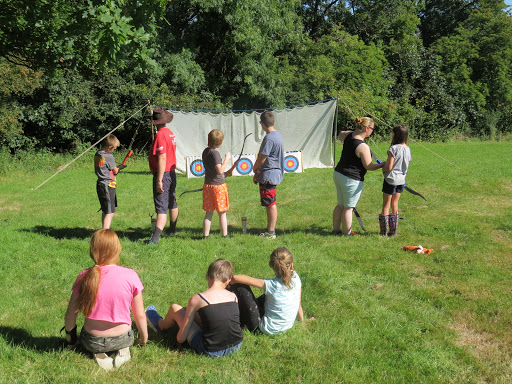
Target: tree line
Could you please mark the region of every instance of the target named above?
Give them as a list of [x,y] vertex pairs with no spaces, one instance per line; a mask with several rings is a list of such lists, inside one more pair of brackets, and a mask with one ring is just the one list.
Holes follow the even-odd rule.
[[[149,100],[155,105],[197,110],[242,110],[295,105],[336,96],[339,100],[338,127],[346,127],[355,115],[375,115],[389,124],[406,123],[415,138],[426,140],[446,140],[455,136],[495,138],[509,135],[512,130],[512,15],[503,0],[302,0],[0,0],[0,145],[8,149],[43,148],[65,151],[96,140]],[[118,132],[122,142],[128,142],[137,126],[146,122],[135,118]]]

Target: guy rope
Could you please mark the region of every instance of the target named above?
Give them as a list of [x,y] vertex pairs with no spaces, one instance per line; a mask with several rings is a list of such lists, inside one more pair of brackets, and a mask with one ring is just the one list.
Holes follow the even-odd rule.
[[131,119],[138,113],[149,105],[150,105],[150,101],[149,100],[146,104],[135,112],[129,117],[109,132],[83,152],[67,164],[64,166],[58,169],[57,172],[47,179],[45,181],[35,188],[32,190],[36,190],[46,183],[58,174],[64,170],[70,165],[77,160],[91,149],[101,142],[102,140],[115,131],[121,127],[128,121]]

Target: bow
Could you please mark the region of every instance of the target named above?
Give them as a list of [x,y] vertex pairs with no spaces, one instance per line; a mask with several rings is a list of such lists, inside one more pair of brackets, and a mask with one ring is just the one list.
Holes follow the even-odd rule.
[[203,190],[203,188],[192,190],[186,190],[178,186],[176,186],[180,189],[184,191],[184,192],[181,193],[178,197],[178,198],[187,193],[189,193],[198,192]]
[[139,125],[138,125],[134,134],[132,138],[128,148],[128,152],[123,161],[121,164],[121,165],[125,166],[125,165],[127,161],[133,154],[132,148],[135,138],[137,135],[141,123],[139,120]]
[[[228,175],[229,176],[232,172],[233,170],[241,159],[243,152],[246,140],[252,133],[248,133],[244,138],[242,148],[238,159],[237,160],[229,170],[224,173],[224,175]],[[187,193],[189,193],[198,192],[203,190],[203,188],[192,190],[186,190],[182,188],[178,187],[184,191],[178,197],[178,198]]]
[[242,157],[245,144],[246,140],[252,133],[250,133],[246,135],[243,141],[242,149],[241,150],[238,158],[234,163],[233,165],[229,170],[225,172],[225,175],[229,176],[233,173],[232,172],[236,166],[240,161]]
[[356,209],[354,206],[353,211],[358,221],[360,226],[363,231],[367,231],[366,230],[364,227],[362,219],[360,215]]
[[[418,192],[416,191],[404,184],[404,189],[411,193],[412,194],[420,197],[425,201],[427,201],[425,197]],[[378,159],[372,151],[371,154],[374,159],[375,159],[378,164],[382,163],[382,162],[379,158]]]

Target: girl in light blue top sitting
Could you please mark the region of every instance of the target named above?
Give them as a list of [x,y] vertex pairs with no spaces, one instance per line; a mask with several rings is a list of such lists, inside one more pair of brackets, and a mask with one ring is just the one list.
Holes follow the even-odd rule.
[[[252,332],[260,331],[265,334],[273,334],[287,331],[292,327],[297,316],[300,321],[305,321],[301,304],[301,281],[298,275],[293,269],[293,256],[287,248],[282,247],[274,250],[270,257],[269,266],[274,270],[276,277],[272,279],[261,279],[243,275],[234,275],[231,281],[230,288],[238,297],[241,324],[246,327]],[[264,294],[256,299],[250,287],[264,289]]]

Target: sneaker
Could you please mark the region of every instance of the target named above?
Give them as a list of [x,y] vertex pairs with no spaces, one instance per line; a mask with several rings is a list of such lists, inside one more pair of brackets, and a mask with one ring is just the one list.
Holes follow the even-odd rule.
[[352,231],[349,232],[349,233],[345,235],[347,237],[356,235],[356,233]]
[[341,233],[343,232],[339,231],[332,230],[331,233],[331,235],[337,236],[341,236],[343,234]]
[[174,232],[172,232],[169,230],[165,232],[165,235],[171,237],[177,236],[176,235],[176,231]]
[[154,242],[151,237],[150,239],[145,241],[145,245],[158,245],[158,242]]
[[94,358],[98,365],[105,370],[111,370],[114,368],[113,359],[110,357],[105,353],[94,353]]
[[272,234],[266,231],[267,232],[260,233],[259,237],[261,238],[265,238],[271,240],[271,239],[275,239],[276,238],[276,234],[274,233]]
[[161,330],[159,326],[158,325],[158,321],[163,318],[158,314],[158,313],[155,306],[154,305],[150,305],[145,309],[146,316],[148,323],[152,329],[156,332],[160,332]]
[[131,359],[131,356],[129,347],[127,347],[117,351],[114,360],[114,367],[117,368],[119,367]]

